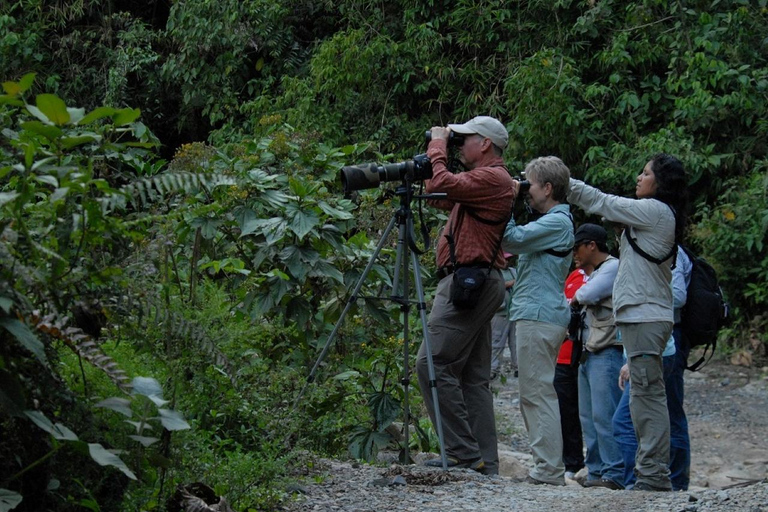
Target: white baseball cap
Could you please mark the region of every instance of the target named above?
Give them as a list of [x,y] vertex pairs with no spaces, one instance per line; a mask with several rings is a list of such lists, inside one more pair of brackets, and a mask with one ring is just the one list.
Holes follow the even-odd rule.
[[492,117],[486,116],[478,116],[463,124],[449,124],[448,126],[453,132],[466,135],[477,134],[490,139],[493,143],[501,149],[505,149],[508,144],[509,135],[506,129],[500,121]]

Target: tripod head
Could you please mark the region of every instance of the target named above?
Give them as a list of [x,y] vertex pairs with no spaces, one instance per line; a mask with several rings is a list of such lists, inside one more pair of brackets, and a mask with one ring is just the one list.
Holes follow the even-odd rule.
[[[415,253],[419,255],[423,254],[429,250],[430,246],[429,230],[423,219],[422,201],[432,199],[447,199],[447,193],[415,194],[415,187],[410,179],[406,176],[403,180],[402,184],[395,190],[394,194],[400,198],[400,206],[396,214],[397,222],[398,225],[403,224],[406,228],[406,237],[409,248]],[[413,215],[410,205],[413,199],[419,199],[418,208],[421,237],[424,245],[423,249],[419,247],[416,238],[414,231]]]

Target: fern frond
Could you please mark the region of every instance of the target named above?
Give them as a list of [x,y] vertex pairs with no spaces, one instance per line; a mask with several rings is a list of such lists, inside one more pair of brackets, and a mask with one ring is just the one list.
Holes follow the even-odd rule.
[[74,352],[107,375],[124,393],[131,393],[131,381],[124,370],[120,369],[117,363],[109,356],[102,351],[101,347],[93,338],[77,327],[67,327],[70,318],[63,316],[53,313],[43,316],[36,310],[30,315],[29,320],[35,329],[61,341]]
[[210,357],[213,364],[223,371],[235,388],[237,388],[236,372],[231,362],[221,351],[205,329],[196,322],[186,318],[178,313],[169,311],[163,304],[161,299],[147,296],[129,295],[123,295],[118,298],[115,307],[116,312],[127,317],[133,317],[135,328],[139,330],[144,330],[161,325],[168,326],[171,335],[179,339],[184,340]]
[[216,187],[237,185],[238,181],[232,176],[217,174],[204,174],[179,171],[162,173],[148,178],[143,178],[122,187],[116,192],[101,199],[103,212],[107,213],[123,207],[128,203],[132,204],[135,208],[143,208],[162,199],[167,196],[177,193],[193,194],[198,192],[202,189],[210,190]]

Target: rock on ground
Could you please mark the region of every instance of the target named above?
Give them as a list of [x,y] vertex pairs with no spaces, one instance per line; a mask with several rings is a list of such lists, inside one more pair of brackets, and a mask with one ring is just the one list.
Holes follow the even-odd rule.
[[[487,477],[468,470],[451,470],[445,472],[420,465],[403,466],[396,464],[373,466],[350,461],[326,460],[316,466],[316,475],[287,506],[285,510],[354,512],[381,511],[444,511],[481,510],[485,512],[508,510],[539,512],[565,510],[569,512],[667,511],[693,512],[726,511],[768,512],[768,446],[765,441],[768,430],[768,371],[713,363],[696,373],[686,372],[686,411],[688,416],[692,448],[691,489],[685,492],[657,493],[634,491],[612,491],[601,488],[584,488],[572,482],[562,487],[521,483],[531,465],[530,449],[520,413],[516,378],[503,379],[494,385],[495,401],[502,476]],[[422,461],[425,455],[419,454],[417,460]]]

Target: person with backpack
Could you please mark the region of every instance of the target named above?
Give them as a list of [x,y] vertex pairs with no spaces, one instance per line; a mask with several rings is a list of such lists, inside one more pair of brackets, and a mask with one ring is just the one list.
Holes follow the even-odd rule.
[[671,281],[672,273],[671,264],[683,235],[687,202],[686,175],[682,163],[675,157],[665,154],[657,154],[648,161],[636,180],[635,199],[607,194],[576,179],[571,179],[567,198],[569,202],[584,209],[588,214],[600,214],[609,221],[623,224],[625,228],[621,237],[619,266],[613,290],[614,313],[621,341],[627,353],[631,386],[630,410],[638,441],[635,469],[637,480],[634,490],[670,491],[669,465],[670,426],[663,375],[662,353],[672,332],[674,317]]
[[[687,419],[683,408],[684,396],[684,381],[683,374],[687,366],[687,361],[690,348],[682,335],[680,322],[681,312],[687,301],[687,291],[691,280],[692,262],[681,246],[679,247],[672,279],[674,303],[675,324],[673,334],[663,354],[664,377],[668,411],[670,420],[670,459],[669,466],[672,489],[676,491],[688,489],[690,478],[691,449]],[[630,385],[627,381],[629,369],[625,366],[619,379],[619,387],[623,389],[623,394],[613,418],[613,429],[614,437],[623,454],[625,467],[624,484],[625,488],[631,488],[635,482],[634,468],[637,440],[629,409]]]

